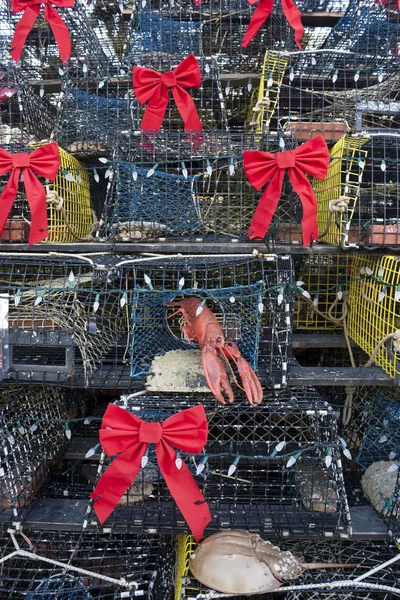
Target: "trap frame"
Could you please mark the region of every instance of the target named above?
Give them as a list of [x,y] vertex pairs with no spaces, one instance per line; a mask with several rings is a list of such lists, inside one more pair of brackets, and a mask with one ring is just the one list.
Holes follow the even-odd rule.
[[349,297],[348,334],[370,357],[370,362],[378,364],[384,371],[397,380],[399,372],[398,359],[398,348],[397,344],[398,334],[399,303],[398,299],[399,273],[399,257],[387,255],[373,259],[364,255],[358,255],[353,257]]
[[[209,505],[213,519],[207,529],[208,534],[223,527],[261,531],[269,535],[315,535],[316,531],[321,535],[350,532],[351,525],[343,483],[338,440],[334,413],[312,388],[302,388],[292,392],[285,392],[277,398],[270,393],[265,394],[263,403],[256,410],[250,409],[244,397],[229,406],[218,405],[214,399],[205,399],[204,395],[195,395],[151,394],[123,397],[116,403],[146,421],[161,421],[201,400],[205,408],[209,427],[208,441],[203,453],[192,458],[182,453],[181,459],[187,464]],[[120,529],[164,533],[187,532],[187,526],[172,498],[158,469],[154,447],[150,446],[147,464],[105,523],[116,531]],[[99,478],[111,461],[98,454],[78,463],[65,460],[62,469],[64,475],[54,476],[43,492],[43,506],[67,497],[66,511],[74,524],[73,505],[77,502],[85,503]],[[94,512],[90,510],[85,517],[89,529],[100,527]],[[333,457],[330,466],[326,468],[325,457],[327,453]],[[235,462],[236,470],[227,476],[230,465]],[[199,464],[205,464],[202,472],[196,475]]]
[[1,460],[1,470],[2,480],[0,488],[0,521],[3,527],[10,526],[12,522],[19,522],[25,518],[49,475],[51,466],[60,458],[68,443],[65,433],[65,426],[61,421],[75,415],[76,409],[70,402],[66,394],[54,388],[35,386],[10,386],[1,388],[0,399]]
[[149,373],[152,361],[159,354],[164,354],[170,350],[190,348],[181,338],[180,328],[177,323],[171,328],[165,319],[167,313],[163,303],[181,297],[199,296],[203,301],[211,300],[210,309],[218,314],[222,326],[237,342],[246,359],[250,361],[264,385],[278,389],[286,386],[290,369],[292,336],[291,331],[291,317],[293,298],[293,266],[289,256],[267,255],[263,258],[244,256],[224,255],[223,259],[215,256],[172,257],[144,261],[124,259],[117,267],[121,267],[122,287],[130,290],[130,354],[131,376],[136,379],[142,379]]
[[[100,534],[62,532],[58,531],[43,532],[24,530],[25,539],[17,533],[14,534],[17,543],[24,552],[5,561],[2,566],[2,577],[0,592],[5,600],[17,600],[28,598],[32,600],[44,600],[57,595],[58,600],[86,600],[97,598],[104,600],[114,600],[118,598],[133,598],[140,596],[157,600],[164,600],[172,595],[174,551],[174,539],[168,536],[133,535],[126,533],[104,532]],[[13,552],[16,546],[6,533],[0,545],[2,559]],[[33,550],[27,545],[26,539],[33,545]]]
[[[346,286],[350,278],[352,256],[318,254],[313,256],[306,256],[299,266],[296,275],[296,280],[304,282],[303,288],[310,294],[312,302],[306,301],[303,295],[297,294],[294,307],[294,325],[297,330],[333,330],[342,329],[339,324],[323,318],[315,311],[314,307],[323,313],[339,319],[342,317],[343,293],[341,286],[346,290]],[[340,299],[337,295],[342,292]]]

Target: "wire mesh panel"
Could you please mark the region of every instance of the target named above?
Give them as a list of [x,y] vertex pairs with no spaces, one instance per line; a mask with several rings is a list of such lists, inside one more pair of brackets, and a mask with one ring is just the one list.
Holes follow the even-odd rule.
[[351,256],[324,255],[306,256],[296,275],[297,281],[304,282],[303,289],[307,290],[311,297],[311,301],[306,300],[303,295],[297,294],[294,309],[294,321],[296,329],[317,330],[330,330],[341,329],[340,325],[329,319],[325,319],[315,311],[315,307],[325,315],[331,316],[335,319],[342,317],[343,293],[350,278],[351,270]]
[[375,260],[361,255],[353,258],[349,296],[348,334],[371,358],[371,361],[382,367],[390,376],[395,378],[399,373],[398,355],[399,299],[399,259],[394,256],[384,256]]
[[[245,359],[256,369],[259,377],[266,385],[278,388],[286,386],[291,354],[291,312],[293,296],[292,285],[292,263],[289,256],[267,255],[265,259],[243,256],[170,258],[151,261],[122,261],[123,277],[127,282],[127,289],[131,289],[130,302],[131,327],[130,342],[131,377],[144,379],[151,374],[151,366],[154,360],[177,350],[189,350],[191,346],[183,340],[179,318],[172,320],[172,310],[165,307],[164,302],[193,297],[199,298],[216,317],[220,324],[222,335],[236,342]],[[184,351],[181,358],[185,360]]]
[[[390,592],[365,590],[360,582],[358,587],[349,586],[336,590],[327,590],[327,583],[334,581],[344,582],[353,580],[396,556],[398,551],[396,545],[383,541],[365,542],[367,541],[319,540],[285,541],[281,539],[277,540],[269,540],[278,546],[283,551],[288,550],[304,563],[316,562],[357,564],[352,567],[324,570],[325,569],[306,571],[296,580],[288,582],[283,586],[303,586],[317,584],[319,588],[312,590],[301,589],[294,591],[285,592],[278,589],[274,592],[257,596],[262,600],[285,598],[285,600],[324,599],[349,599],[389,600],[393,597]],[[177,566],[175,578],[175,600],[189,599],[204,595],[218,596],[196,580],[191,574],[189,568],[189,558],[195,552],[196,544],[192,536],[178,536],[177,551]],[[396,562],[370,575],[363,581],[371,584],[395,587],[399,576],[399,566]],[[249,596],[234,596],[242,600]]]
[[331,161],[326,179],[324,181],[314,180],[313,184],[318,204],[318,213],[319,239],[330,244],[340,245],[345,248],[360,241],[356,229],[356,225],[353,220],[360,197],[360,191],[368,155],[365,147],[366,137],[355,137],[345,135],[330,149]]
[[[108,284],[107,269],[103,263],[98,267],[89,259],[36,256],[34,263],[29,258],[3,255],[1,260],[0,291],[8,297],[8,328],[9,346],[7,352],[3,349],[3,353],[8,356],[10,365],[9,377],[20,382],[53,382],[70,386],[117,386],[118,351],[121,344],[121,356],[127,348],[126,335],[128,328],[127,313],[121,298],[124,290],[115,289],[114,282]],[[110,373],[115,374],[109,382]]]
[[[242,528],[270,533],[287,532],[308,535],[317,532],[345,532],[349,530],[350,522],[341,471],[340,454],[334,415],[329,406],[321,401],[315,390],[303,388],[276,398],[266,393],[263,403],[256,410],[250,409],[245,401],[228,406],[216,405],[214,400],[204,402],[204,395],[180,396],[164,394],[122,398],[117,403],[143,420],[160,422],[200,400],[205,406],[209,431],[207,444],[203,452],[191,459],[182,453],[181,457],[189,468],[209,505],[213,519],[208,528],[209,532],[225,527]],[[106,527],[163,532],[187,532],[187,527],[159,471],[154,447],[149,446],[148,462],[105,523]],[[70,466],[67,460],[62,471],[65,475],[53,480],[43,494],[45,498],[62,498],[66,489],[71,507],[79,499],[87,499],[95,484],[110,462],[102,456],[100,464],[94,457]],[[94,512],[87,516],[89,527],[98,526]],[[325,460],[327,453],[332,459],[328,468]],[[195,474],[200,464],[204,464],[204,469]],[[236,470],[228,469],[233,462]]]
[[396,9],[390,11],[388,6],[383,3],[372,0],[352,0],[345,14],[326,39],[324,47],[339,50],[344,50],[377,57],[385,62],[390,61],[398,65],[399,35],[399,13]]
[[[68,28],[72,43],[70,66],[76,68],[85,64],[88,69],[99,67],[105,68],[110,59],[118,66],[119,60],[116,50],[107,30],[97,18],[81,4],[77,2],[73,8],[57,8],[58,13]],[[59,70],[63,71],[59,50],[51,27],[41,11],[30,31],[23,49],[21,59],[17,68],[22,80],[26,81],[31,78],[48,79],[60,76]],[[3,0],[0,8],[3,19],[1,32],[2,58],[5,64],[12,59],[9,53],[15,28],[21,17],[21,12],[17,15],[13,14],[9,3]]]
[[[172,586],[174,555],[174,539],[168,536],[161,537],[115,533],[91,534],[87,533],[75,534],[68,532],[41,532],[26,530],[24,533],[25,539],[17,533],[16,541],[26,554],[7,559],[2,565],[2,577],[0,587],[1,597],[5,600],[48,600],[53,597],[62,600],[89,600],[95,598],[107,600],[114,600],[118,598],[134,598],[139,596],[159,600],[165,600],[172,596]],[[1,556],[3,560],[15,550],[12,540],[7,536],[1,541]]]
[[[337,51],[322,50],[318,52],[295,53],[291,55],[281,91],[279,103],[276,113],[284,130],[292,132],[298,140],[305,141],[321,133],[329,145],[338,142],[343,135],[357,129],[363,131],[367,122],[375,122],[374,127],[385,128],[398,127],[396,115],[398,100],[398,66],[383,61],[379,62],[374,56]],[[359,126],[362,113],[363,127]]]
[[59,459],[68,442],[65,433],[65,425],[61,422],[56,422],[57,419],[63,420],[74,415],[74,408],[68,406],[66,396],[55,388],[10,386],[1,389],[0,401],[1,457],[0,519],[3,525],[23,519],[29,511],[49,475],[51,466]]

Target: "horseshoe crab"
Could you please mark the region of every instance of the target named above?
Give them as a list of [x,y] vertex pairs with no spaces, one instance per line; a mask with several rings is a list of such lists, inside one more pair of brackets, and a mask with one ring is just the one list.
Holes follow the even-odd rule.
[[259,535],[242,530],[228,530],[212,535],[197,546],[189,561],[189,568],[194,577],[202,584],[216,591],[232,595],[252,595],[275,591],[285,583],[297,579],[306,569],[346,568],[359,566],[355,564],[343,563],[336,564],[330,563],[303,563],[290,552],[281,550],[268,541],[264,541]]

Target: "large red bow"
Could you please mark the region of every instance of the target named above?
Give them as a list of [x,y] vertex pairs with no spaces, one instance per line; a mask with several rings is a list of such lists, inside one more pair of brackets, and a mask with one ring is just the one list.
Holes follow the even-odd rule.
[[208,426],[204,408],[200,405],[183,411],[167,419],[162,423],[144,421],[115,404],[109,404],[103,418],[100,433],[100,441],[108,457],[120,453],[113,461],[101,478],[90,497],[95,500],[94,509],[101,523],[107,519],[135,479],[141,466],[141,462],[149,443],[156,443],[156,454],[159,466],[168,487],[197,541],[201,539],[205,528],[211,520],[209,508],[188,468],[183,462],[179,470],[175,464],[176,454],[171,445],[185,452],[198,453],[205,447],[208,435]]
[[303,242],[305,246],[318,238],[317,216],[317,202],[311,185],[305,173],[309,174],[319,179],[324,179],[327,174],[330,160],[327,146],[323,136],[318,136],[291,150],[274,154],[258,151],[244,151],[244,168],[249,181],[256,190],[260,190],[266,183],[270,181],[260,200],[252,220],[248,234],[250,239],[263,238],[272,219],[281,195],[285,169],[287,169],[290,180],[301,201],[303,208],[302,228],[303,232]]
[[[258,5],[252,17],[248,27],[242,39],[242,46],[246,48],[260,29],[272,11],[274,3],[274,0],[260,0]],[[304,28],[301,21],[301,13],[292,0],[281,0],[282,8],[287,20],[295,32],[295,40],[298,47],[302,50],[301,42],[304,32]],[[259,0],[249,0],[248,0],[249,4],[253,4]]]
[[[158,132],[161,128],[168,104],[170,88],[178,109],[183,119],[185,132],[202,132],[203,128],[193,100],[185,88],[201,88],[201,77],[200,68],[195,56],[192,54],[187,57],[172,71],[161,73],[151,69],[140,67],[133,67],[133,84],[134,92],[141,105],[148,102],[141,125],[141,130],[149,132]],[[201,138],[194,143],[201,143]]]
[[71,56],[71,40],[68,28],[67,26],[52,5],[62,8],[72,8],[74,5],[74,0],[11,0],[12,9],[14,13],[25,11],[16,27],[12,43],[11,54],[14,61],[18,62],[21,56],[22,50],[29,34],[40,12],[40,5],[45,4],[44,17],[49,23],[54,35],[62,61],[64,62]]
[[60,165],[60,157],[57,144],[53,142],[35,149],[31,154],[23,153],[12,154],[0,147],[0,176],[12,171],[0,197],[0,234],[2,232],[13,203],[18,191],[18,185],[21,171],[31,214],[31,226],[29,238],[29,246],[48,237],[48,227],[46,197],[46,192],[42,184],[36,177],[35,173],[53,182],[57,175]]

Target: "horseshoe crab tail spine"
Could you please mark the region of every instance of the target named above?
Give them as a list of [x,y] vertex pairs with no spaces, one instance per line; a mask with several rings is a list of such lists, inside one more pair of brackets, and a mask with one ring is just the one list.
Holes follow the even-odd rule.
[[302,563],[302,567],[306,570],[323,569],[346,568],[355,568],[359,566],[359,564],[353,563]]

